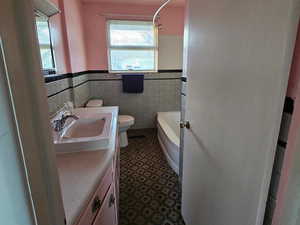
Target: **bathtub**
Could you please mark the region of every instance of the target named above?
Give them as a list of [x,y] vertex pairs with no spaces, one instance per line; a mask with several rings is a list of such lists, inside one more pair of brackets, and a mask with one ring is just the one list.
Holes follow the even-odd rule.
[[157,117],[158,139],[164,153],[169,164],[174,171],[178,174],[179,172],[179,159],[180,129],[180,113],[181,112],[178,111],[174,112],[157,112]]

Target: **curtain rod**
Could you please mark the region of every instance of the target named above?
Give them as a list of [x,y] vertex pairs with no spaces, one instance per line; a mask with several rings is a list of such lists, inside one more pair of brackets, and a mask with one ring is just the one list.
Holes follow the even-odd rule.
[[153,16],[154,15],[143,15],[139,14],[141,15],[127,14],[110,14],[102,13],[97,15],[102,16],[106,17],[104,18],[117,19],[123,18],[127,19],[125,18],[136,19],[147,19],[152,20]]

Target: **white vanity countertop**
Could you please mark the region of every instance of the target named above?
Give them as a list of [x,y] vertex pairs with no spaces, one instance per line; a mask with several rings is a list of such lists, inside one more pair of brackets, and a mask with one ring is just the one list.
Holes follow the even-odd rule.
[[[87,109],[99,113],[113,112],[112,124],[113,123],[110,141],[109,142],[109,147],[107,150],[91,151],[79,152],[75,153],[57,154],[57,164],[64,206],[67,225],[75,225],[78,221],[79,217],[91,199],[113,158],[115,151],[115,139],[117,135],[118,107],[103,107],[99,108],[91,108]],[[75,111],[85,110],[85,108],[81,109],[75,109]]]

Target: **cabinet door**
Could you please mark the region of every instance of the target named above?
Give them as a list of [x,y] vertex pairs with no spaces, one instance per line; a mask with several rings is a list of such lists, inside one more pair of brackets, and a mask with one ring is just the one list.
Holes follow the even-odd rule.
[[100,186],[99,187],[96,191],[93,197],[90,201],[88,205],[80,219],[78,225],[91,225],[95,218],[97,214],[100,210],[101,206],[105,200],[106,193],[107,193],[110,187],[113,182],[113,175],[112,166],[109,166],[109,167],[104,177],[101,182]]
[[106,197],[98,214],[93,225],[117,225],[116,205],[115,203],[116,201],[115,196],[114,185],[112,184],[109,191],[106,196]]

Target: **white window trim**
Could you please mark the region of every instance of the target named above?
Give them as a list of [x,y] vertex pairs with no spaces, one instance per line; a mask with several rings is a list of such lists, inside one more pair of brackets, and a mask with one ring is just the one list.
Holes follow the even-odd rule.
[[[134,46],[111,46],[110,43],[110,25],[112,21],[126,21],[133,22],[131,21],[142,22],[151,22],[147,20],[131,20],[125,19],[127,20],[117,19],[110,19],[106,21],[106,37],[107,49],[108,65],[108,69],[109,73],[115,74],[124,73],[136,74],[141,73],[154,73],[158,72],[158,30],[156,26],[154,29],[155,46],[154,47],[150,47],[140,46],[142,47]],[[118,70],[112,70],[111,65],[111,60],[110,51],[112,49],[132,50],[154,50],[155,55],[154,64],[155,62],[154,68],[156,69],[152,70],[122,70],[116,71]]]
[[[44,74],[45,75],[49,75],[47,71],[51,71],[55,73],[56,73],[57,69],[56,67],[57,67],[55,55],[51,34],[51,31],[49,21],[49,17],[45,15],[41,12],[40,11],[36,11],[35,13],[36,17],[35,18],[41,21],[47,21],[48,25],[50,39],[50,43],[48,44],[40,44],[38,39],[38,44],[40,49],[49,49],[51,50],[52,60],[52,68],[43,68],[42,55],[41,58],[41,67]],[[38,30],[36,30],[37,34],[38,36]]]

